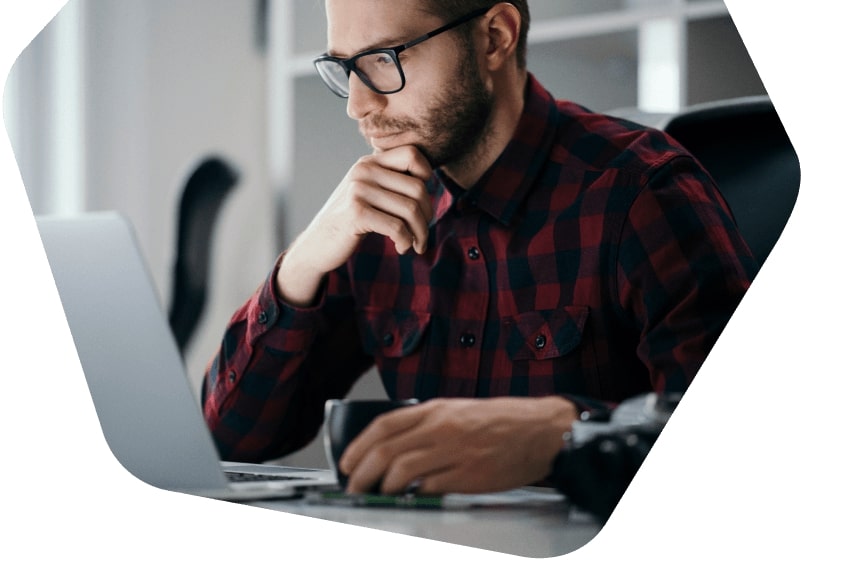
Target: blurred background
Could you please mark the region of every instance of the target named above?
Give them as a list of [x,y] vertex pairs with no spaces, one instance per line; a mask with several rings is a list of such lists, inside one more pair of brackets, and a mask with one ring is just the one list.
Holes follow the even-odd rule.
[[[323,0],[71,0],[20,56],[6,82],[2,112],[34,214],[71,214],[85,211],[118,210],[132,221],[166,314],[171,316],[192,385],[199,392],[204,368],[215,350],[230,317],[264,279],[278,254],[310,220],[356,158],[370,151],[345,113],[345,101],[331,94],[315,74],[310,60],[325,50],[325,20]],[[675,112],[693,104],[766,92],[722,0],[530,0],[532,19],[528,67],[557,98],[570,99],[599,111],[635,109],[651,112]],[[302,466],[326,467],[317,443],[280,463]],[[355,388],[354,397],[385,397],[376,373],[370,371]]]

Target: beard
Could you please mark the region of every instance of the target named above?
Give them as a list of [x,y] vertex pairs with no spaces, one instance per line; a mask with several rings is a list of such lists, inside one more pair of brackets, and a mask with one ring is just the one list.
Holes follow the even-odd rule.
[[487,89],[478,71],[478,65],[472,50],[465,50],[465,58],[459,59],[454,75],[447,88],[439,93],[429,105],[423,118],[416,120],[412,118],[392,118],[379,116],[369,121],[369,127],[390,132],[408,131],[418,135],[418,141],[413,143],[424,155],[434,167],[448,166],[455,167],[462,166],[472,159],[488,138],[487,128],[493,108],[494,96]]

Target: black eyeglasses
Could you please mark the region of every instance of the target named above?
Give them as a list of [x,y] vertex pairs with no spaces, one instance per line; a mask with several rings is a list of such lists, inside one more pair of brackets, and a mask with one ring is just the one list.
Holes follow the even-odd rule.
[[402,52],[440,34],[485,14],[491,8],[483,8],[472,12],[438,28],[407,43],[390,48],[373,49],[358,54],[348,59],[340,59],[326,54],[315,59],[314,65],[325,84],[339,97],[349,98],[349,76],[353,71],[367,87],[379,94],[390,94],[398,92],[404,88],[406,81],[398,56]]

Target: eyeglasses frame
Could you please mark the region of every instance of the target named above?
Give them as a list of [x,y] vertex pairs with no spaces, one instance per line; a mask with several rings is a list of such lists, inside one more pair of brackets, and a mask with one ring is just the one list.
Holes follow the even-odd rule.
[[[350,90],[343,94],[326,81],[319,68],[321,61],[333,62],[341,66],[346,72],[348,78],[353,70],[360,80],[372,91],[383,95],[394,94],[403,90],[406,84],[406,79],[404,71],[399,60],[399,54],[436,36],[466,23],[487,13],[493,7],[486,7],[478,9],[439,27],[406,43],[392,47],[371,49],[357,54],[347,59],[343,59],[324,54],[314,59],[314,66],[326,85],[333,93],[342,98],[349,98]],[[387,54],[392,58],[401,78],[401,84],[399,88],[387,91],[377,89],[365,74],[357,68],[356,61],[360,58],[374,54]]]

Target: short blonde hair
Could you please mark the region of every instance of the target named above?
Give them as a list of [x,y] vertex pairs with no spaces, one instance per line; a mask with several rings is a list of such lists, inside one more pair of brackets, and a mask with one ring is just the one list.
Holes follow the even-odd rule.
[[[444,19],[448,22],[479,9],[492,7],[500,3],[500,0],[426,0],[428,11]],[[518,68],[526,69],[526,58],[528,31],[530,26],[530,12],[527,0],[502,0],[515,6],[521,15],[521,26],[516,53]],[[466,35],[469,31],[468,27],[463,26],[459,29]]]

